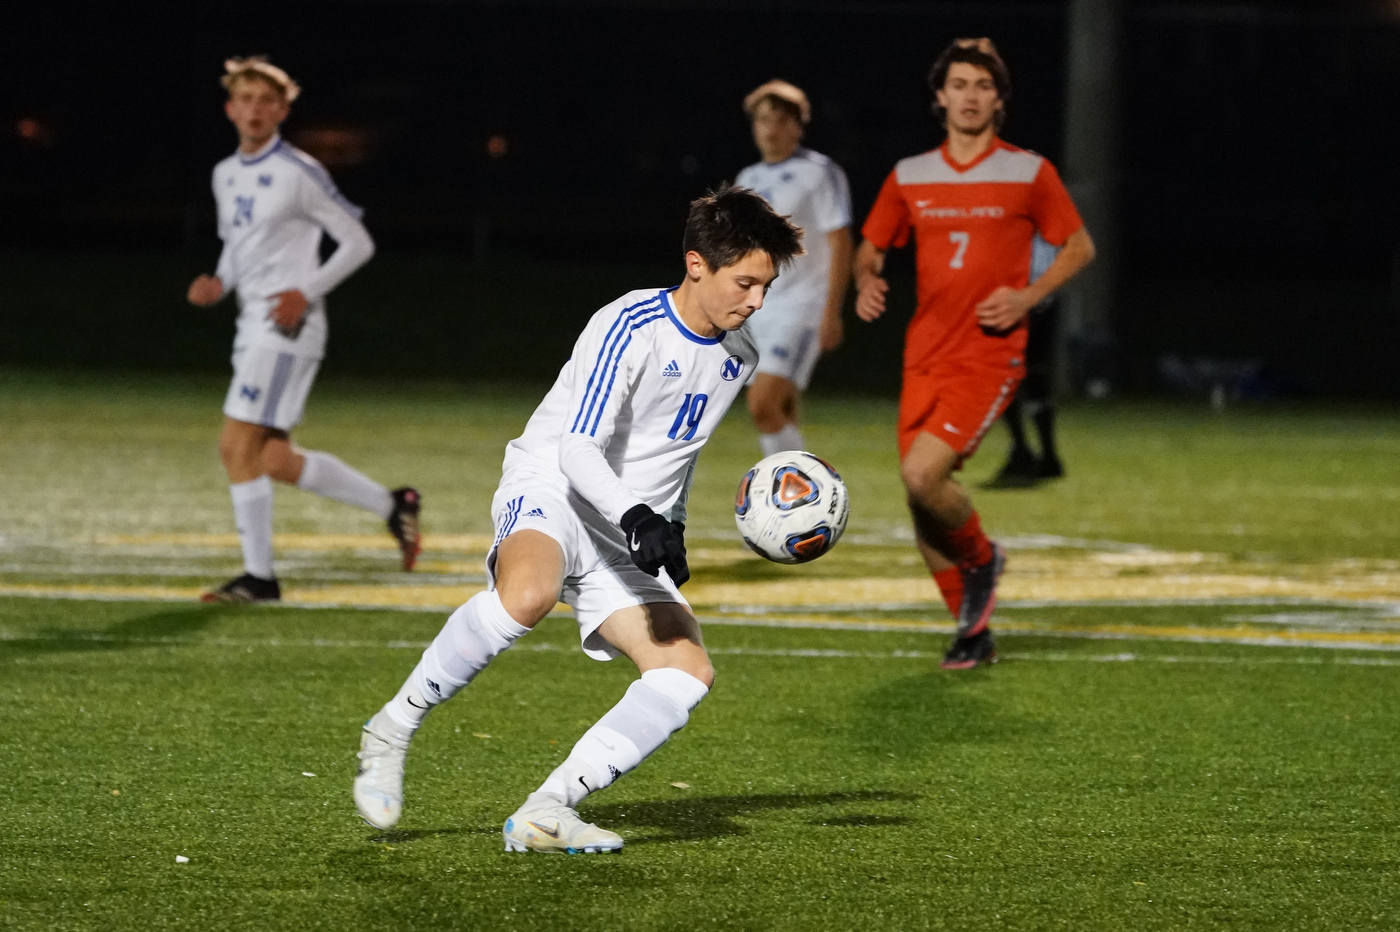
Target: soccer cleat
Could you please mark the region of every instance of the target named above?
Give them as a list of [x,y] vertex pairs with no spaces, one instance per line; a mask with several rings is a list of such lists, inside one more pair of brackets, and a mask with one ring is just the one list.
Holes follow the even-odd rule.
[[398,542],[402,555],[403,568],[405,572],[412,571],[422,548],[419,526],[419,516],[421,505],[421,494],[413,487],[402,487],[391,492],[394,502],[394,507],[387,521],[388,530]]
[[957,634],[961,638],[971,637],[986,629],[996,604],[996,586],[1005,565],[1005,551],[999,544],[992,542],[993,556],[985,564],[960,567],[964,590],[958,618]]
[[990,630],[984,626],[980,633],[967,637],[956,638],[940,663],[941,668],[948,670],[957,670],[970,669],[983,664],[991,664],[997,661],[994,643]]
[[280,601],[280,586],[276,579],[265,579],[245,573],[214,590],[204,593],[201,597],[201,602],[210,603],[218,602],[241,603]]
[[1037,458],[1025,447],[1013,447],[1008,459],[996,476],[984,483],[982,487],[991,489],[1002,488],[1025,488],[1035,485],[1040,475]]
[[552,797],[536,793],[531,795],[525,802],[504,824],[503,833],[506,852],[519,852],[534,851],[552,853],[599,853],[620,851],[625,843],[621,836],[582,820],[575,811]]
[[387,830],[397,823],[402,813],[404,765],[409,742],[387,717],[387,713],[382,709],[363,726],[361,749],[357,755],[361,763],[353,784],[353,796],[357,811],[365,822],[376,829]]

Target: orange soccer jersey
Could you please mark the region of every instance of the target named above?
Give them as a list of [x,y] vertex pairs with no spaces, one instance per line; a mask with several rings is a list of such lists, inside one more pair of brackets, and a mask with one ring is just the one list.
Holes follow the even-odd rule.
[[918,308],[906,331],[905,370],[925,371],[941,363],[1002,367],[1019,365],[1028,333],[1024,322],[1006,333],[985,333],[977,324],[974,307],[1002,285],[1020,289],[1028,284],[1033,235],[1037,232],[1052,245],[1061,246],[1083,223],[1055,168],[1043,157],[997,140],[987,151],[969,164],[953,163],[944,146],[924,154],[901,160],[886,180],[862,229],[863,236],[881,251],[906,244],[911,230],[916,235]]

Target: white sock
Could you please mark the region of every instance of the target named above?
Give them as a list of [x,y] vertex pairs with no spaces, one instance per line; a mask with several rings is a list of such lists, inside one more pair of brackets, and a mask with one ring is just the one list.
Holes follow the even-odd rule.
[[805,449],[804,439],[796,424],[788,423],[779,432],[760,434],[760,446],[765,457],[780,452]]
[[581,737],[566,759],[536,791],[575,807],[589,794],[610,785],[623,774],[633,769],[686,723],[690,712],[708,692],[708,687],[691,675],[674,667],[649,670],[630,686],[622,700]]
[[272,536],[273,506],[273,486],[270,478],[264,475],[252,480],[231,484],[229,488],[243,555],[245,573],[264,579],[274,579]]
[[386,488],[328,453],[317,451],[304,451],[305,462],[297,484],[299,488],[330,499],[367,510],[387,520],[394,508],[393,496]]
[[397,694],[384,708],[388,715],[411,734],[422,722],[431,708],[447,700],[470,682],[498,654],[530,630],[514,621],[505,610],[498,593],[493,590],[478,593],[451,615]]

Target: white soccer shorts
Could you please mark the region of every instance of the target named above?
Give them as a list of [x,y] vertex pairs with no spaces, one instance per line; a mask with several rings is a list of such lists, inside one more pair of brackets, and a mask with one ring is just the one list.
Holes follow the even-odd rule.
[[254,344],[235,349],[233,359],[234,372],[222,413],[235,420],[287,431],[299,424],[320,363],[318,358],[299,356]]
[[542,532],[556,541],[564,552],[565,576],[561,599],[575,610],[583,651],[593,659],[607,661],[620,654],[597,630],[616,610],[649,603],[677,603],[689,609],[689,604],[663,569],[657,577],[648,576],[631,561],[623,532],[550,479],[520,468],[504,476],[492,502],[496,536],[487,559],[488,585],[494,589],[497,546],[510,534],[527,529]]
[[820,344],[817,327],[792,315],[781,314],[765,319],[761,308],[746,324],[759,350],[760,358],[754,373],[766,373],[784,378],[796,384],[800,391],[806,391],[819,356]]

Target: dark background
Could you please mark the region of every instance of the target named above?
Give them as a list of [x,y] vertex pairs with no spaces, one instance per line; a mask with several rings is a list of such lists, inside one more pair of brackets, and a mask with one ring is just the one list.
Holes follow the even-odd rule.
[[[7,10],[0,48],[0,363],[198,370],[226,367],[233,308],[199,312],[182,303],[185,284],[218,256],[208,173],[237,143],[222,113],[221,60],[231,54],[267,53],[305,87],[284,132],[328,164],[345,194],[362,206],[381,253],[332,297],[329,372],[532,381],[553,376],[585,317],[622,291],[677,280],[680,227],[688,200],[756,158],[738,102],[756,84],[778,75],[805,87],[816,109],[807,142],[847,169],[859,222],[894,161],[938,143],[923,77],[934,54],[955,35],[992,35],[1009,63],[1016,85],[1004,138],[1058,159],[1062,132],[1065,8],[1062,2],[535,2],[303,2],[176,5],[138,3],[22,5]],[[1258,392],[1282,395],[1400,395],[1395,153],[1400,134],[1400,16],[1375,3],[1299,2],[1288,4],[1124,3],[1119,292],[1114,314],[1116,385],[1132,393],[1161,391],[1156,362],[1165,353],[1262,360]],[[897,386],[900,326],[893,320],[871,327],[850,321],[848,345],[821,364],[818,388],[886,392]],[[912,304],[912,262],[904,255],[891,270],[906,315]]]

